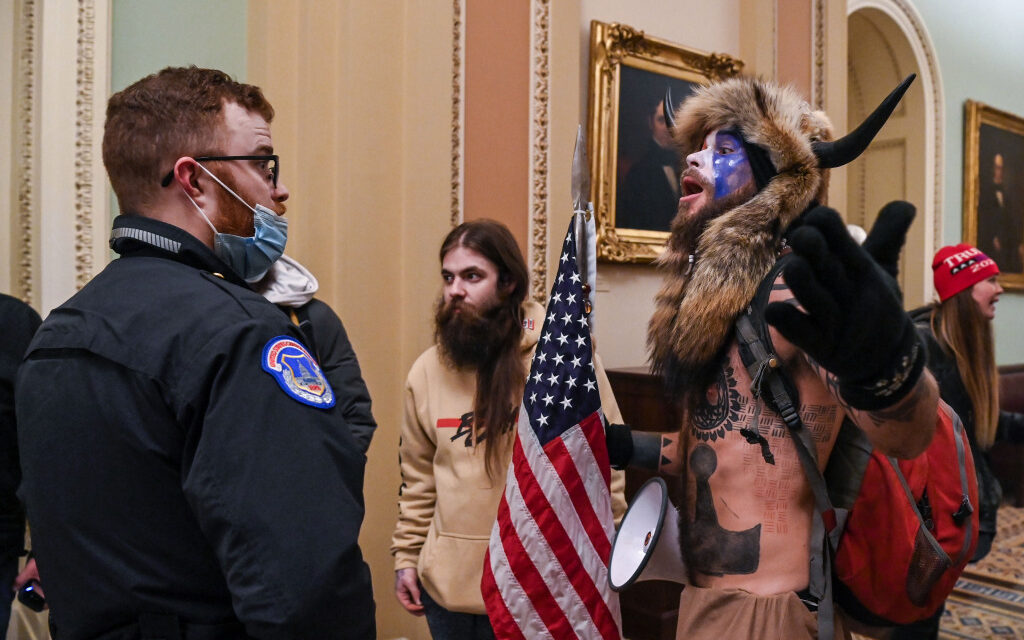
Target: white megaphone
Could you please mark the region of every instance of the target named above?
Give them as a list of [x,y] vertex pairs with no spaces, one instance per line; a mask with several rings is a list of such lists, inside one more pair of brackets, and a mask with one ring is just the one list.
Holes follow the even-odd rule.
[[638,490],[621,523],[613,544],[609,564],[609,582],[613,591],[620,591],[635,582],[654,579],[685,583],[687,574],[680,550],[676,508],[669,501],[666,483],[658,476],[648,481]]

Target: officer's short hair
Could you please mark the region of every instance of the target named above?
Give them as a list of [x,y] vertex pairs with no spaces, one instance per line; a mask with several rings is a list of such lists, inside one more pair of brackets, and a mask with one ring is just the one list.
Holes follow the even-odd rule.
[[130,214],[147,203],[148,195],[160,188],[161,178],[173,169],[173,164],[178,158],[186,156],[223,155],[216,132],[226,103],[233,102],[261,116],[269,123],[275,113],[259,87],[234,81],[228,74],[218,70],[190,67],[169,67],[138,81],[112,96],[108,102],[102,152],[105,166],[122,211]]

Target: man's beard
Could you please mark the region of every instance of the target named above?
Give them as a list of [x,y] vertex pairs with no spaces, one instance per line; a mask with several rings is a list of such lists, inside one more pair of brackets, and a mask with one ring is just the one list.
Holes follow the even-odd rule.
[[516,315],[507,303],[498,302],[481,313],[475,306],[456,300],[445,303],[443,296],[437,303],[435,313],[435,340],[443,359],[457,368],[478,368],[492,361],[504,350],[518,347],[523,330]]
[[[672,231],[679,237],[678,246],[682,247],[687,253],[695,253],[701,236],[712,221],[748,201],[756,192],[755,184],[751,183],[734,192],[716,199],[705,198],[705,204],[700,210],[692,214],[688,213],[688,203],[681,202],[679,208],[678,219]],[[707,194],[713,196],[714,186],[707,182],[702,174],[692,169],[687,169],[682,177],[689,176],[699,181]]]
[[[217,197],[218,203],[219,219],[216,223],[218,232],[245,237],[252,237],[255,232],[253,211],[247,205],[242,203],[224,188],[219,188]],[[247,203],[255,203],[256,199],[250,197],[229,175],[217,176],[233,191]],[[273,203],[269,208],[279,215],[283,215],[285,211],[284,203]]]

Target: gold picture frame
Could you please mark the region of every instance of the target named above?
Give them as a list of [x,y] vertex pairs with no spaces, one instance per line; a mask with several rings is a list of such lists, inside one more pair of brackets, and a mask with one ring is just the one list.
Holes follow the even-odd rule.
[[1024,290],[1024,118],[972,100],[966,100],[965,105],[963,216],[963,240],[977,247],[996,262],[1000,269],[999,283],[1006,289]]
[[[696,86],[739,74],[743,66],[741,61],[728,55],[704,52],[645,35],[643,31],[618,23],[604,23],[591,21],[589,110],[588,129],[593,201],[596,215],[598,259],[609,262],[651,262],[661,253],[668,238],[669,225],[678,203],[678,173],[683,162],[675,157],[675,197],[665,190],[672,187],[672,167],[653,157],[666,152],[656,124],[666,86],[670,86],[677,105]],[[643,196],[623,199],[626,194]]]

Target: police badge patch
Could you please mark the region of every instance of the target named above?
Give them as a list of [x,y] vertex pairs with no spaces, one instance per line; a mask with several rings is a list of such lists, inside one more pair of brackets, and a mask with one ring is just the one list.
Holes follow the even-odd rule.
[[262,368],[271,375],[288,395],[301,402],[310,406],[327,409],[335,405],[335,396],[319,365],[302,344],[287,336],[279,336],[270,340],[264,348],[261,360]]

